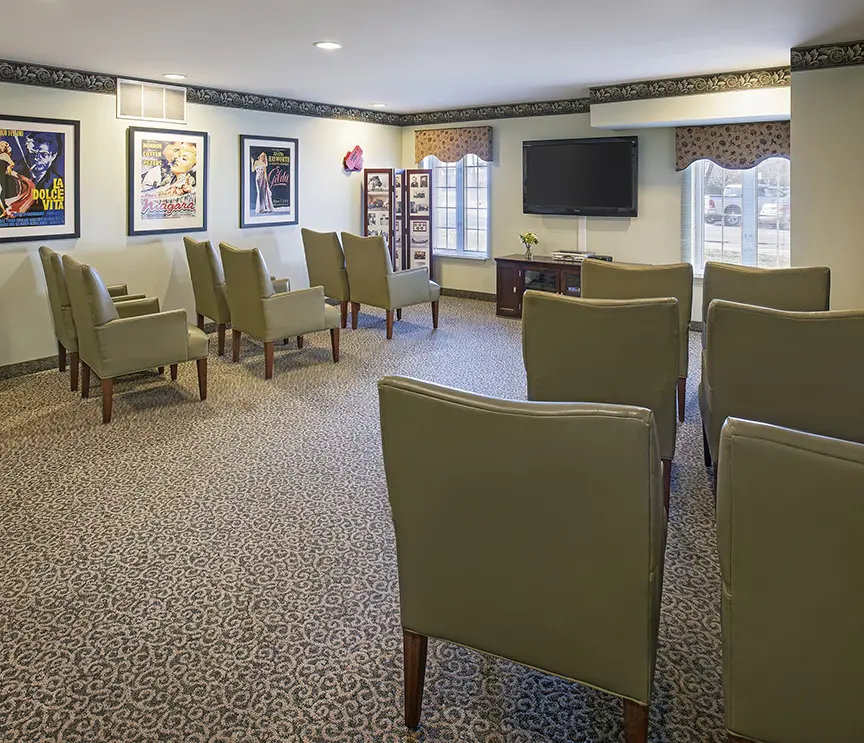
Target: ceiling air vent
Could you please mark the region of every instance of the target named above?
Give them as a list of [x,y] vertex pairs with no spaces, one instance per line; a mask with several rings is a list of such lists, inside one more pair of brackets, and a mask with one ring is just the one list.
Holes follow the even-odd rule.
[[132,80],[117,79],[117,117],[123,119],[133,119],[186,124],[186,87],[163,85],[156,83],[144,83]]

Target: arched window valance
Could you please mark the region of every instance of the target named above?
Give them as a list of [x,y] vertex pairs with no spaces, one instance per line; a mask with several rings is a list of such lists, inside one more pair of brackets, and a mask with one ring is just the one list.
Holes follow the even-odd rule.
[[725,168],[734,169],[748,169],[754,167],[767,158],[780,156],[789,158],[791,154],[790,133],[790,121],[686,127],[676,127],[676,170],[681,171],[697,160],[708,159]]
[[415,131],[415,162],[420,163],[424,157],[433,155],[443,162],[457,162],[468,154],[474,154],[488,163],[492,160],[492,127],[463,127],[459,128],[421,130]]

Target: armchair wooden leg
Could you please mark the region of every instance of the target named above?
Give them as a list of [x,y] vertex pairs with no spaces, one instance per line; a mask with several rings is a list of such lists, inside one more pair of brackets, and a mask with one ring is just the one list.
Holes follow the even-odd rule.
[[204,329],[204,317],[201,313],[196,313],[197,315],[197,327],[203,331]]
[[404,675],[404,701],[405,723],[409,729],[416,729],[420,721],[427,655],[428,641],[427,637],[403,629]]
[[352,329],[357,329],[358,325],[358,321],[360,309],[360,303],[353,302],[351,303],[352,321]]
[[207,357],[196,360],[198,377],[199,394],[201,401],[205,401],[207,398]]
[[273,377],[274,363],[274,345],[272,341],[264,343],[265,359],[265,379],[269,380]]
[[678,381],[677,393],[678,407],[678,418],[681,423],[685,420],[686,389],[686,378],[679,378]]
[[624,708],[625,743],[647,743],[648,739],[648,723],[649,719],[648,708],[630,700],[624,699]]
[[433,329],[438,329],[438,318],[439,302],[435,301],[431,303],[432,311],[433,325]]
[[89,399],[90,381],[90,374],[91,370],[88,364],[82,361],[81,364],[81,395],[82,399]]
[[104,424],[110,423],[112,418],[113,404],[113,379],[101,379],[102,399],[103,423]]
[[224,356],[226,341],[226,323],[219,323],[217,327],[218,349],[218,353],[219,357]]
[[297,338],[297,345],[298,349],[302,349],[304,344],[304,336],[302,335],[298,335]]
[[232,362],[238,362],[240,358],[241,332],[235,329],[232,329]]
[[339,328],[334,328],[330,330],[331,340],[331,346],[333,359],[334,363],[339,362],[340,340],[340,332]]
[[348,305],[348,301],[340,301],[341,323],[341,328],[347,328]]
[[704,462],[706,467],[710,467],[712,464],[712,460],[709,446],[708,444],[706,432],[703,423],[703,442]]
[[79,365],[80,365],[78,352],[70,352],[70,388],[72,392],[76,392],[78,390],[79,378]]
[[402,309],[400,308],[396,310],[396,319],[401,321],[402,317]]
[[178,364],[170,364],[170,372],[171,380],[176,381],[178,377]]
[[664,498],[664,506],[668,518],[670,503],[671,479],[671,471],[672,461],[668,459],[662,459],[663,482]]
[[66,348],[58,340],[58,369],[61,373],[65,371],[66,367],[67,355]]
[[165,367],[163,366],[159,366],[157,370],[158,374],[163,375],[165,370]]
[[387,310],[386,315],[386,338],[389,340],[393,338],[394,310]]

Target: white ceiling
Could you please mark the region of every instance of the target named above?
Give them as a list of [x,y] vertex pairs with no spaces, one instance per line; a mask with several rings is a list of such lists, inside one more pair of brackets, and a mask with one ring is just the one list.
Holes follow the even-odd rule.
[[[583,96],[590,85],[786,65],[791,46],[864,38],[864,2],[858,0],[518,0],[249,0],[237,2],[222,0],[33,0],[21,3],[4,2],[0,25],[3,41],[0,58],[155,80],[167,72],[185,72],[191,84],[367,108],[382,101],[392,113]],[[343,43],[341,51],[325,52],[312,47],[314,41],[328,39]]]

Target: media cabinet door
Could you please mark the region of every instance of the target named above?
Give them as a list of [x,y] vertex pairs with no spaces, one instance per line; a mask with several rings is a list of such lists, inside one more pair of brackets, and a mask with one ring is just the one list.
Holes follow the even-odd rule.
[[503,261],[497,261],[497,315],[521,318],[521,313],[522,296],[524,291],[523,284],[522,270],[519,264]]

